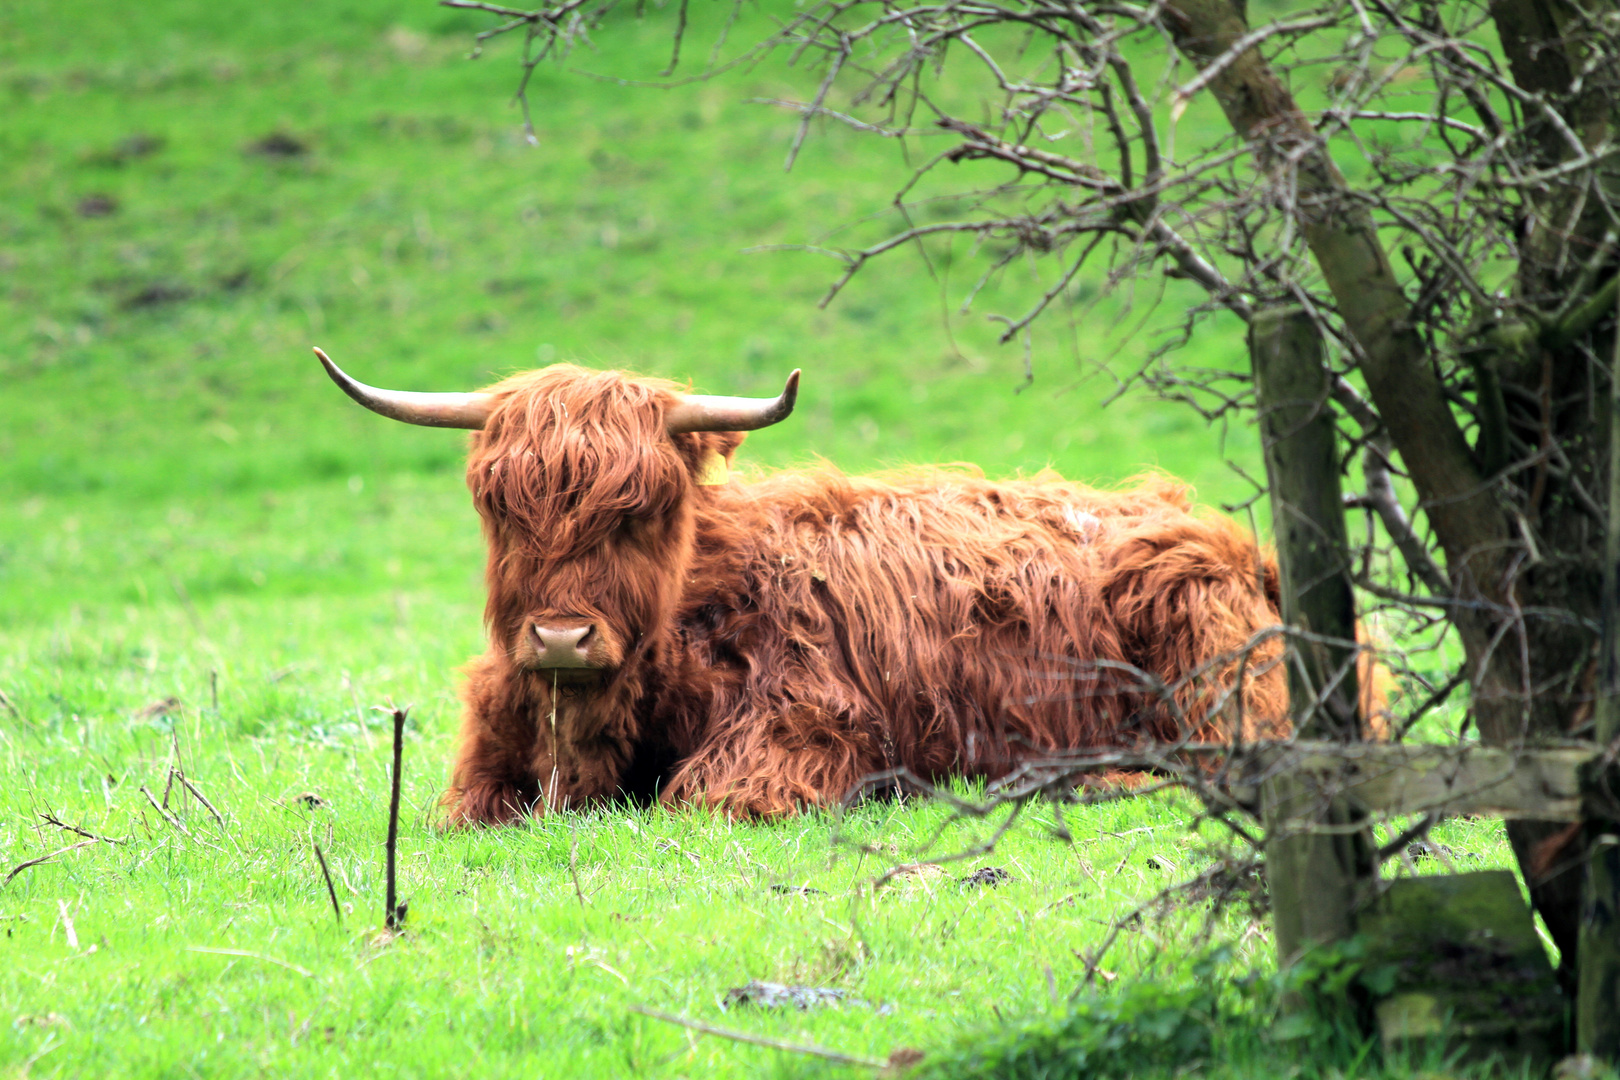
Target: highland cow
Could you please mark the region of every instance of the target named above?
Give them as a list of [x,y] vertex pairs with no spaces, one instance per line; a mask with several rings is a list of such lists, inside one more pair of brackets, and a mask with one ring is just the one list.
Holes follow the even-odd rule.
[[1049,473],[995,482],[966,467],[916,469],[849,477],[828,466],[733,477],[729,468],[745,432],[782,420],[793,408],[799,372],[775,400],[687,395],[672,381],[559,365],[514,376],[475,394],[413,394],[359,385],[320,354],[329,375],[356,401],[395,420],[473,430],[466,476],[487,540],[487,652],[468,666],[460,745],[444,805],[454,821],[490,823],[622,797],[714,805],[739,816],[773,817],[838,800],[871,773],[903,766],[924,777],[998,777],[1040,750],[1128,746],[1139,741],[1230,736],[1239,716],[1247,738],[1281,735],[1288,726],[1280,641],[1261,632],[1277,623],[1275,567],[1233,522],[1191,514],[1185,487],[1154,477],[1125,492],[1098,491]]

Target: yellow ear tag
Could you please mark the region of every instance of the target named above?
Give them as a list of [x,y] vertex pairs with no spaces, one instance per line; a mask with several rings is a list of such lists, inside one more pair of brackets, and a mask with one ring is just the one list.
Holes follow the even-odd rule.
[[729,478],[728,466],[723,455],[714,450],[709,450],[702,461],[696,483],[702,486],[714,486],[726,484]]

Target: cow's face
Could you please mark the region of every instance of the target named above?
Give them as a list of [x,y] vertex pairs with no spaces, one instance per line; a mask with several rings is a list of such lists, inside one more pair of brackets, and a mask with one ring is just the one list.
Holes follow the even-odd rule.
[[727,461],[743,437],[737,433],[669,432],[665,417],[684,400],[672,383],[562,365],[515,377],[490,389],[500,400],[472,444],[466,479],[483,520],[489,547],[487,619],[493,642],[519,669],[532,673],[568,700],[598,695],[656,646],[671,618],[693,550],[693,507],[701,483],[714,477],[719,463]]
[[780,421],[793,410],[799,373],[795,370],[778,398],[752,399],[689,395],[668,381],[561,365],[519,375],[477,393],[418,393],[382,390],[355,382],[316,349],[328,373],[351,398],[380,414],[412,424],[473,429],[467,476],[489,545],[487,619],[494,647],[529,686],[556,731],[578,741],[595,737],[618,707],[641,688],[646,665],[666,634],[692,557],[695,504],[702,486],[720,479],[744,432]]

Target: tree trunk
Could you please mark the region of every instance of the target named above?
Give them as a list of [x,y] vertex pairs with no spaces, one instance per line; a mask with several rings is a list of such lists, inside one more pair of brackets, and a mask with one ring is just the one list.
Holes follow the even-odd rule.
[[[1352,742],[1360,736],[1354,611],[1335,427],[1328,406],[1331,384],[1317,327],[1303,310],[1292,306],[1257,309],[1250,322],[1250,342],[1281,579],[1282,622],[1312,635],[1290,640],[1288,662],[1291,711],[1297,735]],[[1366,830],[1323,832],[1308,827],[1313,820],[1342,829],[1365,819],[1344,799],[1324,793],[1319,778],[1305,773],[1280,773],[1267,779],[1262,798],[1267,835],[1267,876],[1272,898],[1279,967],[1287,967],[1311,947],[1342,940],[1354,933],[1354,909],[1375,874],[1375,853]]]
[[1293,723],[1299,737],[1352,741],[1360,737],[1361,726],[1355,645],[1356,625],[1336,433],[1328,403],[1331,387],[1318,330],[1304,310],[1291,306],[1257,309],[1250,323],[1250,345],[1281,580],[1282,622],[1334,642],[1295,637],[1290,644],[1300,658],[1288,670]]
[[[1256,47],[1225,57],[1249,28],[1232,0],[1169,0],[1167,15],[1179,49],[1202,69],[1225,63],[1208,84],[1237,133],[1254,141],[1262,169],[1286,170],[1276,187],[1294,193],[1301,231],[1353,337],[1357,364],[1415,485],[1446,560],[1457,606],[1449,613],[1466,652],[1475,722],[1484,741],[1502,746],[1567,735],[1591,706],[1588,685],[1598,589],[1590,543],[1592,454],[1604,445],[1578,383],[1591,376],[1576,347],[1547,348],[1542,330],[1520,335],[1516,349],[1482,359],[1479,380],[1486,461],[1471,450],[1445,398],[1439,375],[1382,246],[1366,203],[1355,198],[1311,126]],[[1578,945],[1579,874],[1567,873],[1542,882],[1533,871],[1544,844],[1562,828],[1550,823],[1512,822],[1507,829],[1532,895],[1563,955],[1565,980],[1572,974]],[[1540,9],[1546,0],[1498,0],[1497,12],[1517,78],[1566,83],[1578,64],[1551,63],[1542,48],[1564,48],[1560,18]],[[1556,298],[1583,266],[1582,258],[1560,258],[1556,245],[1572,242],[1556,211],[1575,204],[1554,185],[1532,216],[1519,283],[1528,296]],[[1607,111],[1586,94],[1577,104],[1588,148],[1607,136]],[[1492,459],[1516,447],[1533,461],[1508,470]],[[1567,156],[1575,149],[1549,141],[1542,124],[1528,133],[1552,153]],[[1524,617],[1526,607],[1571,612],[1570,618]],[[1595,208],[1577,220],[1577,233],[1599,219]],[[1504,401],[1499,383],[1518,391]]]

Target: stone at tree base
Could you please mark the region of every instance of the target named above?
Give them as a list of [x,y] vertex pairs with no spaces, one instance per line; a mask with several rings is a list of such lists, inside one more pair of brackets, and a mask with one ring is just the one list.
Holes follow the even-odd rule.
[[1509,870],[1397,879],[1359,918],[1357,927],[1366,942],[1364,982],[1375,992],[1375,1015],[1386,1054],[1419,1047],[1426,1040],[1439,1039],[1476,1059],[1496,1054],[1511,1061],[1555,1062],[1563,1048],[1569,1003],[1562,993],[1515,877]]

